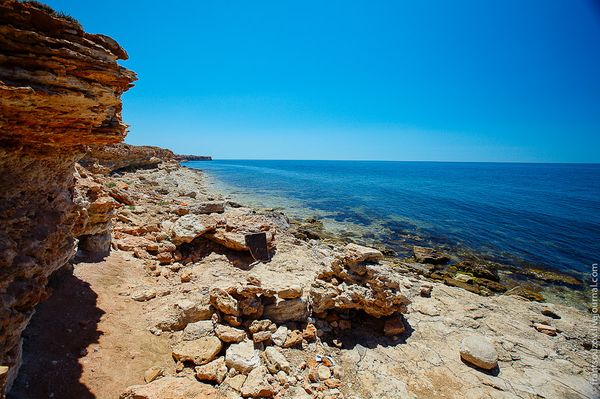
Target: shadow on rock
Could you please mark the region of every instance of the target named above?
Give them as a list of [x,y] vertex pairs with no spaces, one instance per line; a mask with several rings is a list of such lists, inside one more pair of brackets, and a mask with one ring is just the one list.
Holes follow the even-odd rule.
[[322,341],[327,343],[331,346],[341,347],[343,349],[353,349],[358,346],[372,349],[378,347],[387,347],[405,344],[407,340],[412,334],[414,330],[407,320],[403,318],[404,331],[396,335],[388,336],[384,334],[384,329],[385,321],[368,315],[361,311],[355,311],[350,318],[351,324],[351,328],[342,330],[338,329],[327,333],[322,336]]
[[500,374],[500,370],[498,366],[497,366],[490,370],[481,368],[470,363],[461,358],[461,362],[469,367],[474,369],[482,373],[487,375],[496,377]]
[[[179,249],[182,254],[182,263],[194,263],[199,262],[211,254],[224,255],[231,264],[242,270],[251,270],[256,263],[256,262],[249,252],[243,251],[235,251],[213,242],[203,237],[200,237],[188,244],[182,244]],[[270,256],[274,256],[274,251],[272,251]]]
[[33,399],[38,398],[85,399],[94,397],[87,387],[79,381],[82,374],[82,368],[78,361],[84,356],[89,345],[97,342],[102,333],[97,330],[97,325],[104,312],[96,306],[97,297],[88,284],[67,271],[60,271],[51,277],[49,285],[53,292],[50,298],[38,306],[31,322],[24,333],[23,364],[8,399]]

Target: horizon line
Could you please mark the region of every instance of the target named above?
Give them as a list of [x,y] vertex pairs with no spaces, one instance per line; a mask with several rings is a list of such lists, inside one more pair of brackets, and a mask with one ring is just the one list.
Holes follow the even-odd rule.
[[377,159],[311,159],[291,158],[287,159],[275,158],[217,158],[210,156],[212,160],[197,160],[183,161],[186,162],[200,162],[223,161],[308,161],[331,162],[396,162],[443,163],[475,163],[498,164],[551,164],[574,165],[600,165],[600,162],[571,162],[525,161],[467,161],[445,160],[399,160]]

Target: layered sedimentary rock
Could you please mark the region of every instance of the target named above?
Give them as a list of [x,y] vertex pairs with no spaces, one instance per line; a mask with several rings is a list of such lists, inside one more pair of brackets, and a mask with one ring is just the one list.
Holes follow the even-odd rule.
[[8,386],[15,375],[20,361],[20,336],[32,315],[35,305],[47,296],[46,285],[49,276],[67,262],[74,252],[76,230],[81,227],[81,209],[74,200],[74,164],[84,155],[86,145],[99,145],[120,142],[125,134],[126,126],[121,119],[121,94],[131,86],[136,74],[116,64],[117,60],[127,58],[125,51],[110,37],[85,33],[77,22],[59,15],[44,7],[10,0],[0,1],[0,365],[9,367]]
[[150,146],[135,146],[123,143],[106,146],[95,146],[90,149],[86,155],[79,163],[95,173],[108,174],[117,170],[126,169],[153,168],[166,161],[175,160],[175,156],[172,151],[158,147]]

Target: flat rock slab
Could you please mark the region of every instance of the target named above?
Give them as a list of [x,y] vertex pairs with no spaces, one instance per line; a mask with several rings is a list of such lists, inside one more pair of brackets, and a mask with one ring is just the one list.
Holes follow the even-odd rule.
[[191,341],[183,341],[175,346],[173,349],[173,357],[178,361],[184,362],[189,361],[197,365],[203,365],[213,360],[222,349],[222,342],[217,337],[212,336],[208,337],[204,337]]

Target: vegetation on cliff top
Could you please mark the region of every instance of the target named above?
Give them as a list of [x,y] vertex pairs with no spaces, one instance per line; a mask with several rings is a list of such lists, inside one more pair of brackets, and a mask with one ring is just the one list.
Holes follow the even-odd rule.
[[23,0],[22,3],[30,5],[36,8],[44,11],[51,15],[61,19],[66,20],[72,23],[78,27],[78,28],[83,29],[81,23],[75,18],[70,15],[65,13],[61,11],[57,11],[48,5],[36,0]]

